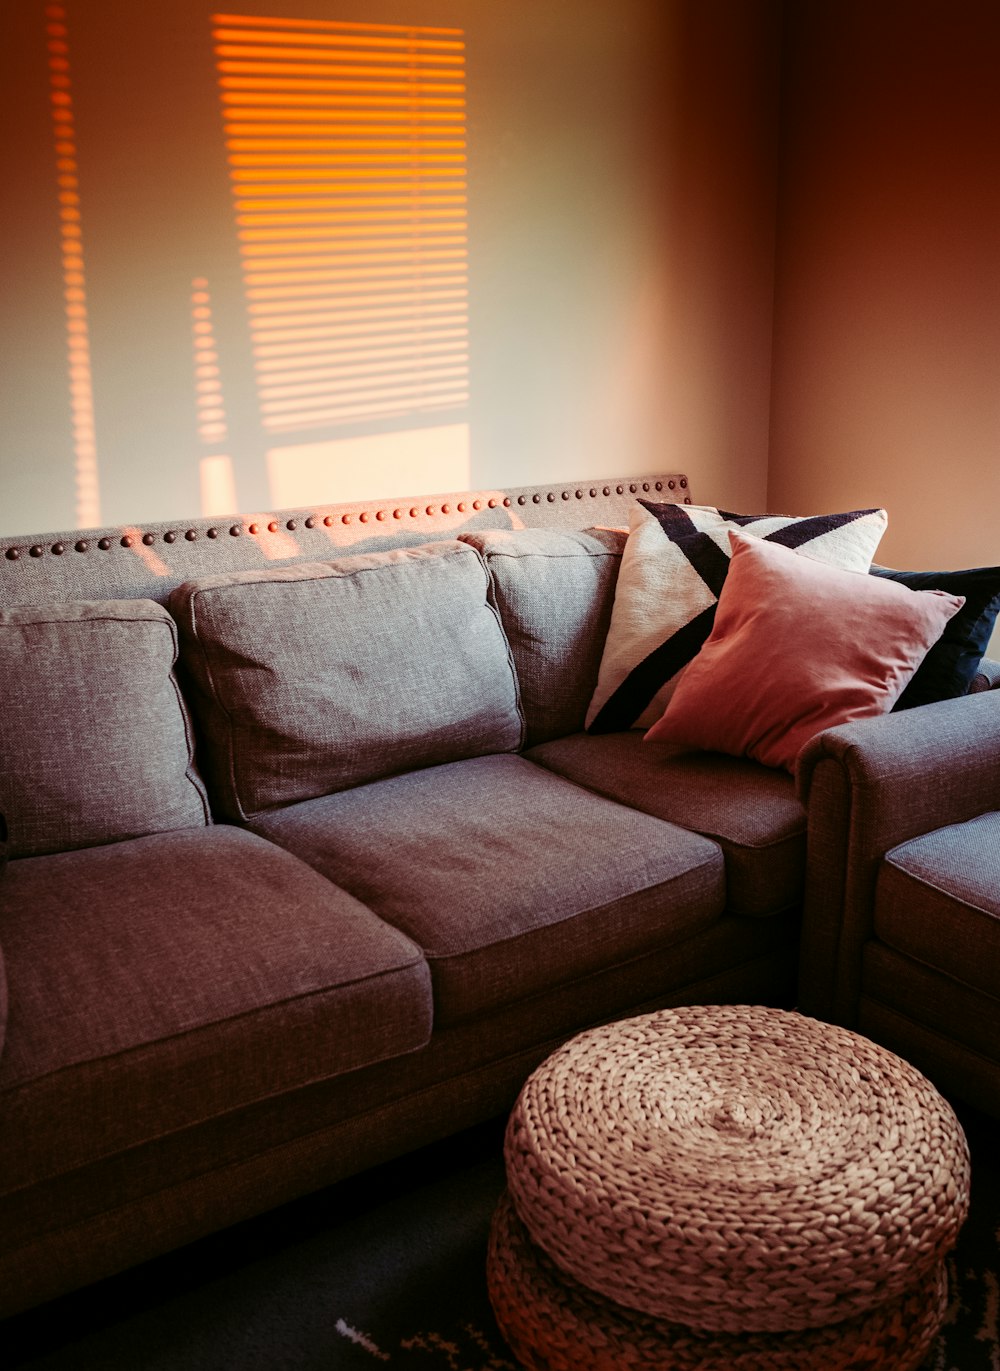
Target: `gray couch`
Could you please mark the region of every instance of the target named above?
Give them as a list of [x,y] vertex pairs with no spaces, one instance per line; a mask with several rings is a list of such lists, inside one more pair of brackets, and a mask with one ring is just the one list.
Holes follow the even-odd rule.
[[0,1059],[0,1314],[28,1307],[507,1109],[531,1068],[571,1033],[600,1020],[684,1001],[793,1003],[806,854],[806,813],[789,775],[724,756],[645,749],[635,733],[592,737],[581,732],[609,619],[628,508],[637,494],[688,500],[686,478],[667,475],[391,502],[0,541],[0,653],[5,675],[0,808],[8,816],[10,858],[0,892],[6,1031]]

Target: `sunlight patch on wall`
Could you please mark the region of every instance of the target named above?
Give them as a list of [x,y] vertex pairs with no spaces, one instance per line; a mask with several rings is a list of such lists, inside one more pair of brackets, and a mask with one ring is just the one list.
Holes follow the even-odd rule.
[[[461,410],[468,401],[468,324],[465,47],[461,30],[218,14],[214,16],[217,70],[263,428],[270,434],[301,434],[419,414]],[[283,456],[275,469],[292,468]],[[312,462],[308,447],[299,466]]]
[[199,436],[204,444],[224,443],[229,439],[220,377],[219,356],[213,324],[211,298],[206,277],[195,277],[192,282],[190,305],[197,419]]
[[232,459],[227,455],[220,454],[201,458],[199,472],[201,513],[205,517],[234,513],[239,509]]
[[191,328],[196,414],[199,439],[206,452],[199,464],[200,503],[202,515],[207,517],[234,512],[239,509],[233,461],[223,450],[229,441],[229,431],[224,402],[218,348],[213,321],[212,300],[207,277],[195,277],[192,281],[190,297]]
[[301,506],[316,502],[343,502],[423,490],[427,472],[432,471],[440,489],[466,490],[471,484],[469,425],[454,424],[399,432],[389,432],[273,449],[266,454],[271,497],[277,508]]
[[75,515],[77,526],[95,526],[101,521],[90,344],[82,236],[76,134],[71,85],[66,11],[62,6],[54,5],[46,7],[46,25],[50,107],[53,127],[67,347],[69,391],[74,453]]

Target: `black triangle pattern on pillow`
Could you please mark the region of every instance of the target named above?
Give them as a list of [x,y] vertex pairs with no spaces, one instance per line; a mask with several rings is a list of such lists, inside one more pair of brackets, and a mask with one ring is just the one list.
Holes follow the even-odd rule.
[[[729,570],[730,552],[727,535],[724,547],[708,533],[698,528],[693,517],[683,506],[639,500],[640,504],[657,520],[665,536],[680,549],[715,601],[674,631],[630,670],[589,723],[587,732],[596,734],[627,730],[634,726],[659,690],[697,654],[712,631],[717,602]],[[714,511],[721,521],[791,549],[800,549],[822,536],[881,511],[870,509],[807,517],[789,517],[774,528],[776,516],[767,514],[741,515],[721,510]],[[755,525],[769,524],[769,532],[755,534]]]

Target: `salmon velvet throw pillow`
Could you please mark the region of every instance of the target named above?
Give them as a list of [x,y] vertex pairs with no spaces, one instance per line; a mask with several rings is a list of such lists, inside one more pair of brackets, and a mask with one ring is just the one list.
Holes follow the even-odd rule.
[[737,755],[748,755],[769,766],[792,769],[800,749],[813,736],[829,727],[889,711],[928,651],[965,599],[938,591],[914,591],[895,582],[830,566],[774,543],[730,531],[732,555],[711,635],[680,679],[663,716],[646,732],[646,741],[661,741]]

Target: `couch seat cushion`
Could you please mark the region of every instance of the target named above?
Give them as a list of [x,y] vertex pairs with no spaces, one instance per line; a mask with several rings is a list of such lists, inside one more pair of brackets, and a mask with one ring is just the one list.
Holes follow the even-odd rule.
[[421,946],[431,966],[437,1026],[455,1023],[687,938],[715,921],[724,904],[723,860],[715,843],[595,795],[520,757],[494,756],[425,769],[258,817],[252,826],[342,885]]
[[236,819],[417,767],[493,752],[517,751],[524,732],[513,662],[492,598],[488,571],[474,548],[452,541],[251,572],[231,573],[184,584],[172,593],[169,603],[182,631],[182,663],[190,676],[192,702],[204,735],[207,776],[218,813]]
[[921,962],[996,997],[1000,991],[1000,812],[991,812],[959,824],[948,826],[901,844],[888,852],[878,877],[874,926],[878,939]]
[[725,856],[728,911],[745,915],[767,915],[801,902],[805,863],[806,819],[790,776],[748,760],[644,744],[640,732],[595,736],[580,733],[531,749],[526,756],[575,782],[608,797],[717,840]]
[[29,1183],[301,1085],[346,1072],[424,1045],[432,1028],[428,972],[418,948],[354,899],[284,851],[247,832],[218,826],[9,863],[0,892],[0,930],[9,987],[8,1037],[0,1064],[0,1172],[6,1189]]

